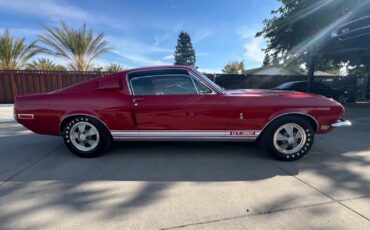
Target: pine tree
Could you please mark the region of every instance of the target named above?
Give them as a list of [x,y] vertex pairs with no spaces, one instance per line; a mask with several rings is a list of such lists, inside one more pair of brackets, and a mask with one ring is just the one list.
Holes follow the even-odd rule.
[[195,66],[196,59],[195,55],[195,51],[192,45],[191,39],[189,34],[185,32],[182,31],[179,35],[179,36],[176,48],[174,55],[175,59],[175,65]]

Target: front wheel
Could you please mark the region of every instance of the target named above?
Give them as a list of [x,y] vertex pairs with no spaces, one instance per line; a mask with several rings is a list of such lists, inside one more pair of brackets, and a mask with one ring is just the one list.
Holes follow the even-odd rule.
[[314,131],[309,121],[301,117],[293,116],[286,116],[288,117],[283,117],[274,122],[269,126],[264,134],[262,143],[273,157],[279,160],[291,161],[299,159],[306,155],[312,146],[314,141]]
[[110,147],[112,140],[109,132],[102,123],[95,119],[90,117],[80,116],[81,117],[76,117],[68,121],[63,128],[62,134],[63,134],[64,141],[69,150],[75,154],[80,157],[86,158],[90,158],[99,156],[105,152]]

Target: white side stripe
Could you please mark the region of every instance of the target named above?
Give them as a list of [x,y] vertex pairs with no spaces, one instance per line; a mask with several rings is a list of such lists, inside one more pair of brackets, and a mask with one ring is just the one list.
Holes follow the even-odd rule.
[[221,130],[199,131],[158,131],[138,130],[140,131],[130,130],[120,131],[116,130],[112,130],[111,133],[114,138],[125,138],[125,137],[129,138],[138,137],[138,138],[143,137],[166,137],[171,138],[171,137],[175,138],[182,137],[216,137],[223,138],[221,137],[230,138],[236,137],[241,138],[257,138],[260,133],[260,130],[227,130],[219,131]]

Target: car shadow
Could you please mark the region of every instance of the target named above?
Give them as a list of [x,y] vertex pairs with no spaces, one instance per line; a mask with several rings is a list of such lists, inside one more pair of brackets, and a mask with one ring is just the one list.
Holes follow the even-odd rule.
[[[106,220],[124,216],[136,209],[140,209],[163,199],[164,194],[179,182],[193,183],[230,182],[243,182],[263,180],[277,176],[287,174],[270,164],[266,154],[254,144],[248,143],[194,142],[116,142],[110,151],[98,158],[90,159],[83,159],[75,156],[65,147],[61,138],[48,137],[25,132],[22,128],[14,126],[8,136],[0,136],[0,143],[7,143],[2,147],[11,149],[11,156],[2,150],[0,155],[7,155],[7,161],[0,162],[0,166],[18,167],[18,169],[1,181],[0,188],[0,206],[5,207],[11,206],[20,201],[29,201],[28,206],[20,206],[15,210],[3,208],[0,212],[0,226],[7,228],[14,228],[20,220],[27,219],[35,213],[44,212],[54,207],[64,208],[73,212],[83,212],[89,210],[94,210],[95,206],[109,200],[117,201],[102,213],[100,218]],[[38,229],[47,228],[52,226],[39,221],[31,221],[27,227]],[[122,187],[111,187],[113,182],[122,183]]]
[[[26,219],[34,213],[45,211],[53,207],[63,208],[78,213],[98,208],[101,203],[114,200],[114,204],[102,212],[100,217],[104,220],[113,219],[124,216],[133,210],[143,208],[159,201],[167,196],[167,192],[181,182],[202,184],[206,183],[233,182],[242,183],[267,181],[275,177],[293,176],[308,183],[333,197],[346,198],[347,193],[358,197],[370,194],[369,179],[364,173],[370,164],[368,156],[369,147],[362,124],[324,136],[318,136],[313,148],[307,157],[295,162],[283,162],[275,161],[255,144],[234,142],[116,142],[109,152],[99,158],[89,159],[79,158],[70,153],[60,137],[50,137],[32,134],[13,122],[0,123],[0,158],[0,176],[4,170],[17,169],[9,172],[5,171],[0,181],[0,207],[16,206],[18,201],[27,201],[32,202],[15,210],[4,208],[0,209],[0,224],[6,228],[14,228],[19,220]],[[292,206],[303,197],[300,193],[289,193],[284,196],[277,196],[270,200],[266,207],[257,207],[264,212],[268,212]],[[47,228],[53,225],[41,225],[42,221],[30,222],[29,228]],[[347,139],[353,134],[358,134],[356,141]],[[258,182],[252,185],[258,187]],[[312,189],[307,185],[307,190]],[[111,182],[115,182],[113,188]],[[254,194],[248,194],[253,198]]]

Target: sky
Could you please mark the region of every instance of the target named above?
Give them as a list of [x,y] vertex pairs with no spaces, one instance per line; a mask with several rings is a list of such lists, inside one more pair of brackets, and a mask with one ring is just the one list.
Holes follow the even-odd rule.
[[[267,44],[263,38],[254,38],[255,33],[262,29],[264,19],[271,17],[271,10],[277,9],[280,5],[277,0],[176,0],[104,0],[77,0],[73,1],[63,0],[0,0],[0,33],[8,29],[13,36],[19,38],[25,37],[29,43],[36,39],[39,34],[46,33],[42,25],[56,27],[61,19],[74,28],[80,28],[84,22],[97,33],[103,33],[108,41],[112,51],[102,56],[95,62],[95,66],[104,66],[110,63],[120,64],[126,68],[173,64],[173,54],[176,46],[178,35],[182,30],[189,33],[196,52],[196,65],[203,71],[211,73],[218,72],[230,61],[243,60],[247,69],[255,68],[261,66],[264,56],[261,50]],[[54,62],[61,63],[59,59],[50,57]]]

